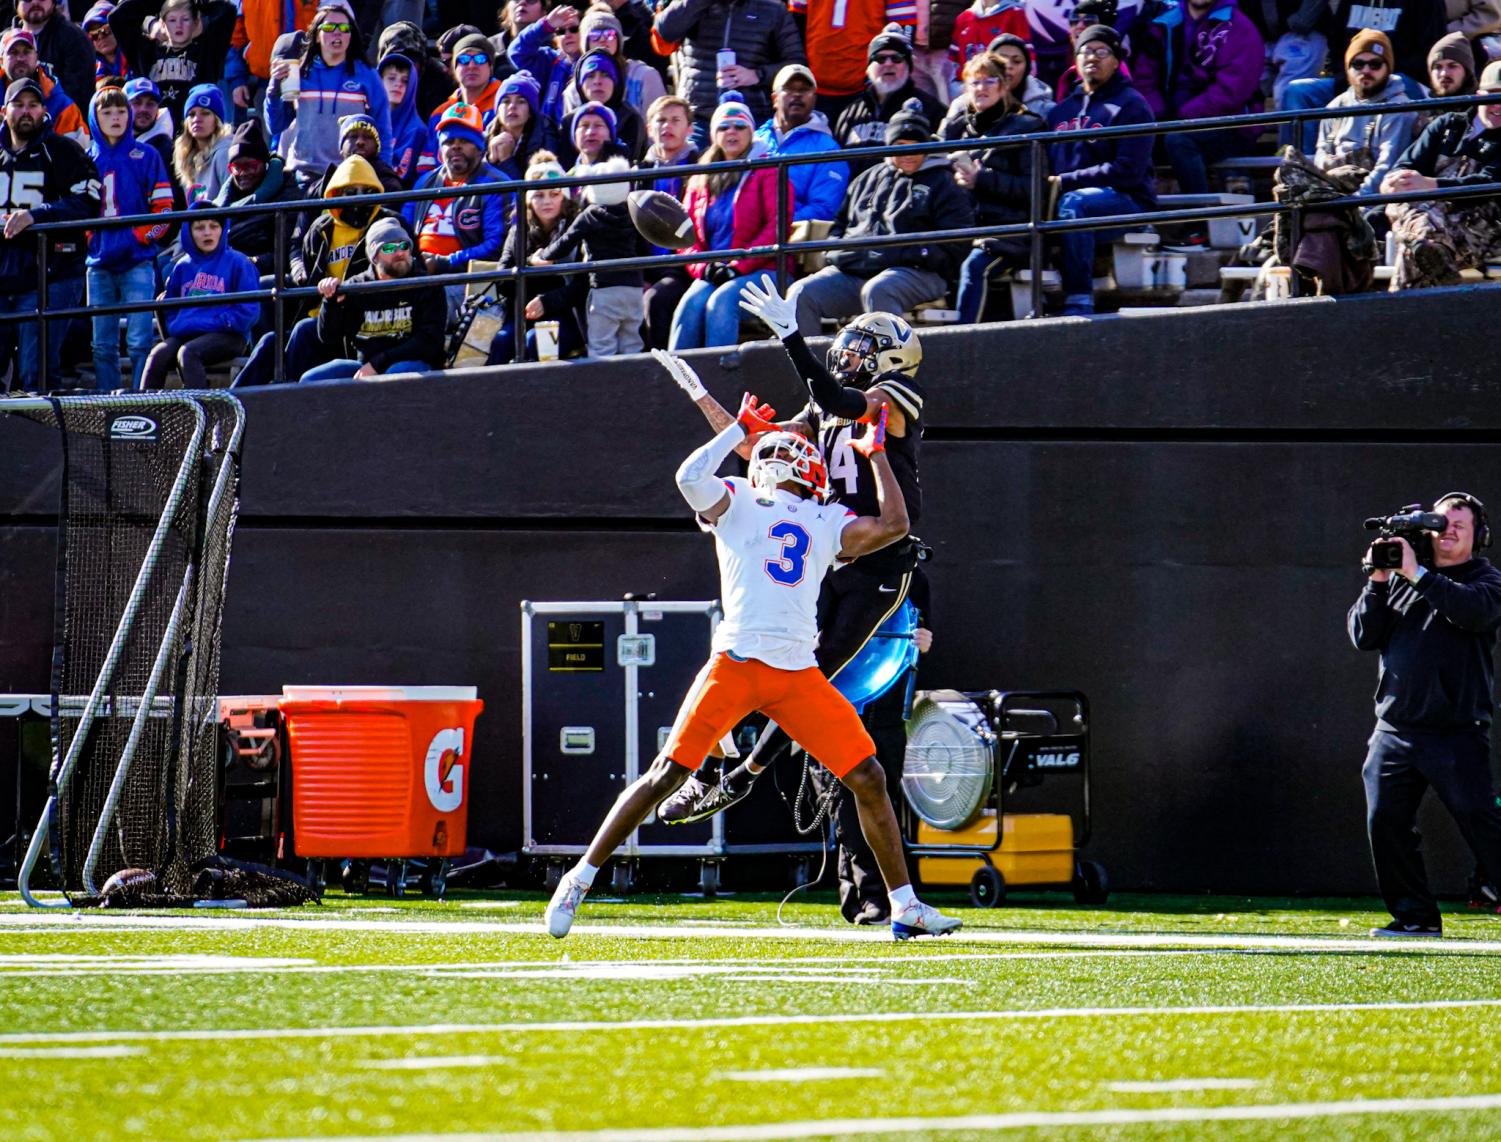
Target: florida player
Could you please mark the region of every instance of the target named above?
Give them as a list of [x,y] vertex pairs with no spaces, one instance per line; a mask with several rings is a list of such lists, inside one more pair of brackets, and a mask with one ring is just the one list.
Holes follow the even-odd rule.
[[[682,785],[720,739],[749,714],[759,710],[786,727],[851,793],[864,832],[888,889],[893,934],[899,939],[950,932],[962,923],[917,900],[907,872],[899,828],[873,743],[853,708],[818,669],[814,653],[819,585],[835,561],[869,554],[904,538],[909,524],[902,494],[885,453],[887,421],[884,411],[858,445],[876,475],[879,514],[860,516],[842,505],[823,503],[828,480],[818,448],[803,436],[777,430],[772,411],[747,394],[738,417],[683,462],[676,475],[679,488],[705,530],[714,534],[725,617],[715,630],[712,655],[685,698],[665,748],[645,774],[619,795],[578,865],[565,874],[545,911],[548,930],[555,938],[566,936],[599,868],[660,803]],[[740,445],[754,439],[748,479],[716,477],[717,469]]]
[[[862,515],[874,513],[877,481],[871,466],[857,445],[857,434],[884,409],[889,414],[888,456],[913,526],[921,519],[922,497],[918,472],[924,393],[915,376],[922,357],[917,335],[901,317],[879,312],[862,315],[844,328],[827,351],[827,369],[819,364],[798,332],[794,306],[773,289],[747,286],[741,306],[764,321],[779,336],[812,400],[787,427],[817,440],[828,461],[832,498]],[[819,604],[818,663],[826,675],[833,679],[907,597],[917,560],[917,545],[910,537],[838,569],[825,580]],[[658,818],[668,825],[703,820],[747,796],[754,779],[788,749],[792,739],[774,724],[767,727],[748,760],[713,784],[696,776],[662,806]],[[852,806],[844,801],[835,811],[842,915],[854,923],[885,923],[887,916],[879,869],[862,842]],[[661,353],[658,357],[717,429],[730,421],[729,414],[710,396],[685,362]],[[899,756],[884,759],[889,769],[900,764]]]

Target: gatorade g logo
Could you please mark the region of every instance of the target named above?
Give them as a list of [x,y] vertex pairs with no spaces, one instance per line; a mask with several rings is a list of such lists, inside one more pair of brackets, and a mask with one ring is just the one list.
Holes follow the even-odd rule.
[[459,728],[446,728],[435,735],[427,750],[424,767],[424,784],[430,803],[440,812],[454,812],[463,802],[463,767],[461,761],[464,749],[464,731]]

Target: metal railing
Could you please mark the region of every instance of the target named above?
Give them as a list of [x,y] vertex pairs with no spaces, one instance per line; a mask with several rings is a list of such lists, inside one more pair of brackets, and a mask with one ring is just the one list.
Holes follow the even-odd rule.
[[[517,361],[525,357],[525,277],[570,275],[600,270],[663,269],[703,262],[755,258],[772,258],[779,287],[786,290],[788,259],[802,253],[899,245],[965,243],[985,238],[1020,237],[1028,238],[1032,313],[1042,313],[1044,244],[1049,236],[1081,231],[1116,230],[1144,223],[1166,224],[1289,213],[1296,219],[1305,206],[1272,201],[1048,221],[1043,217],[1048,205],[1046,146],[1068,142],[1251,128],[1336,118],[1447,111],[1501,103],[1501,95],[1479,95],[1352,107],[1289,110],[1089,129],[857,148],[862,159],[1022,147],[1030,150],[1032,182],[1027,222],[856,238],[836,237],[792,242],[789,167],[842,161],[840,150],[634,170],[628,174],[573,175],[546,180],[548,190],[626,181],[638,186],[699,174],[774,169],[777,173],[776,241],[769,245],[530,267],[525,209],[512,209],[515,265],[507,268],[425,275],[423,283],[438,286],[511,281],[514,287],[510,301]],[[45,374],[50,321],[221,304],[230,299],[272,302],[276,381],[284,380],[287,325],[284,303],[319,297],[316,285],[288,285],[289,249],[285,215],[315,212],[327,200],[303,199],[98,219],[34,224],[27,231],[37,242],[38,315],[0,314],[0,325],[38,320],[38,359]],[[243,293],[47,309],[49,235],[112,228],[274,215],[272,287]],[[1365,207],[1392,203],[1501,195],[1501,182],[1387,194],[1361,195],[1319,201],[1317,210]],[[455,197],[455,188],[443,186],[359,196],[362,206],[394,206]],[[513,195],[538,185],[523,179],[464,186],[463,196]],[[345,291],[352,294],[410,287],[410,278],[356,284]]]

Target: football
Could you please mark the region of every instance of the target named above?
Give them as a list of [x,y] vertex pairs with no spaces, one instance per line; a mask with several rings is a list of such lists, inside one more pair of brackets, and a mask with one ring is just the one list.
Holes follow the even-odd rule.
[[680,251],[694,244],[695,236],[692,220],[680,201],[667,193],[653,190],[638,190],[629,195],[628,208],[631,219],[639,233],[652,245]]

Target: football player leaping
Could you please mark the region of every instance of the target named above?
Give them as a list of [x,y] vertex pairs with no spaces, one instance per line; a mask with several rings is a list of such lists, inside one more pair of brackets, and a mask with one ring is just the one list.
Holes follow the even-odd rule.
[[[918,471],[924,392],[915,377],[922,355],[917,336],[902,318],[878,311],[858,317],[841,331],[827,351],[827,370],[819,364],[799,334],[793,305],[774,290],[751,284],[746,289],[740,304],[777,333],[812,398],[795,419],[784,426],[817,441],[828,462],[832,499],[863,515],[875,514],[877,480],[871,464],[856,444],[857,434],[884,409],[889,414],[887,453],[913,526],[920,520],[922,501]],[[916,543],[909,537],[837,569],[825,579],[819,604],[818,664],[833,679],[907,597],[916,563]],[[791,739],[775,723],[766,727],[749,758],[714,784],[695,776],[659,810],[659,819],[668,824],[702,821],[748,795],[753,780],[789,748]],[[835,812],[841,906],[844,919],[856,923],[884,923],[888,917],[878,872],[862,843],[852,806],[843,798]],[[710,396],[685,362],[658,352],[657,357],[690,394],[716,430],[731,422],[729,414]]]
[[[676,475],[679,488],[704,529],[714,534],[725,616],[714,632],[711,658],[695,680],[679,712],[665,748],[645,774],[620,794],[579,863],[564,875],[546,910],[547,929],[555,938],[566,936],[599,868],[651,811],[685,782],[719,740],[750,713],[760,710],[784,726],[849,790],[888,891],[892,932],[897,939],[951,932],[962,923],[917,900],[907,872],[899,828],[873,744],[853,708],[818,669],[814,652],[819,585],[832,564],[882,549],[907,536],[908,519],[903,497],[885,452],[888,417],[884,408],[857,447],[875,475],[878,514],[859,516],[843,505],[823,503],[828,480],[818,448],[803,436],[777,430],[772,411],[747,394],[737,418],[684,461]],[[748,478],[719,478],[715,472],[737,446],[754,439]]]

